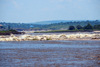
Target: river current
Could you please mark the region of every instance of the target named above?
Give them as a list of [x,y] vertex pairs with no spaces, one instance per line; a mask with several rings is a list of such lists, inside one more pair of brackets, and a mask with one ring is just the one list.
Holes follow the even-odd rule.
[[57,40],[55,41],[24,41],[16,42],[18,41],[8,42],[0,42],[0,67],[99,67],[100,65],[100,41],[98,40],[87,40],[89,41],[83,40],[85,41],[81,40],[80,41],[78,40],[67,40],[63,41],[61,40]]

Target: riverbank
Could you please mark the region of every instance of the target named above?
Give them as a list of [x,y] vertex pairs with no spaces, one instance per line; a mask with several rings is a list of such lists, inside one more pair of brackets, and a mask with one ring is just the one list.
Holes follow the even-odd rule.
[[93,30],[85,30],[82,29],[78,30],[57,30],[45,31],[37,31],[33,33],[55,33],[66,32],[66,33],[69,32],[93,32]]
[[24,34],[24,32],[19,32],[15,30],[7,30],[5,31],[0,31],[0,35],[5,35],[16,34]]
[[0,36],[0,41],[30,41],[39,40],[37,41],[46,40],[100,40],[100,34],[98,33],[91,33],[93,34],[89,33],[83,33],[69,34],[57,34],[53,33],[55,34],[49,34],[35,35],[24,34],[22,35],[15,35],[13,34],[5,36],[5,35]]

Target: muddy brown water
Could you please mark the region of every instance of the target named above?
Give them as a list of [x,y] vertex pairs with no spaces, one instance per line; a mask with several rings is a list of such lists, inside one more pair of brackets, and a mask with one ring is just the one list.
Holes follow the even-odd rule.
[[69,41],[27,41],[15,42],[17,41],[9,42],[0,42],[0,67],[100,67],[100,41],[94,40],[82,41],[76,40],[78,41],[73,40],[73,41],[71,40]]

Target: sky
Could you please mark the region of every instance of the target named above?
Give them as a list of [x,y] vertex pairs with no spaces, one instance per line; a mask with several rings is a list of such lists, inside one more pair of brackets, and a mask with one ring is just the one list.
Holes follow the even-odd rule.
[[16,22],[14,23],[18,22],[19,24],[19,22],[24,23],[35,22],[42,21],[57,20],[100,20],[100,0],[0,0],[0,22]]

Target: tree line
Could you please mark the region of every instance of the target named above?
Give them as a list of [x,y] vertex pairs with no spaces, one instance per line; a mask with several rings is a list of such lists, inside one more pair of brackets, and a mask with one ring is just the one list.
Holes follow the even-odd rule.
[[[87,30],[87,26],[88,28],[87,24],[89,23],[90,25],[88,26],[92,26],[93,30],[95,29],[96,30],[100,30],[100,20],[92,20],[94,21],[90,20],[86,20],[88,21],[70,21],[66,22],[62,21],[63,22],[55,23],[56,22],[49,24],[42,24],[44,25],[30,23],[10,23],[4,22],[0,22],[1,26],[2,24],[5,29],[9,29],[22,30],[32,30],[30,29],[35,30],[69,30],[67,29],[72,30],[70,29],[69,28],[70,25],[72,29],[73,30]],[[74,25],[74,29],[73,27]],[[86,27],[85,28],[85,26],[86,26]]]
[[100,25],[96,25],[92,26],[89,22],[86,26],[76,25],[78,26],[69,26],[68,30],[72,30],[81,31],[91,31],[96,30],[100,30]]

